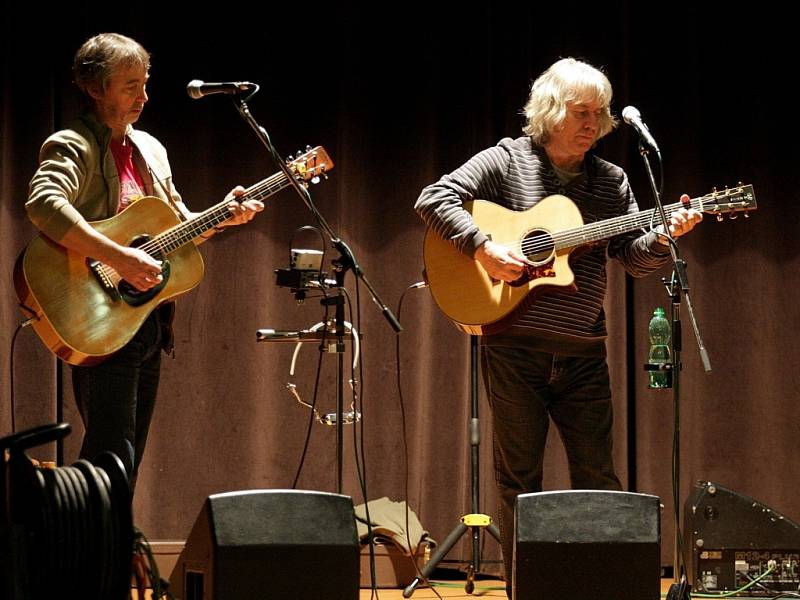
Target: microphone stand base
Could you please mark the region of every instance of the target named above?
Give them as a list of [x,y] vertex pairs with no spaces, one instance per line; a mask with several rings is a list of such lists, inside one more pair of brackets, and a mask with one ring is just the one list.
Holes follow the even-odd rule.
[[683,577],[680,582],[671,584],[666,597],[667,600],[690,600],[691,596],[691,586]]
[[417,577],[404,589],[403,594],[402,594],[404,598],[410,598],[415,590],[423,581],[421,578]]

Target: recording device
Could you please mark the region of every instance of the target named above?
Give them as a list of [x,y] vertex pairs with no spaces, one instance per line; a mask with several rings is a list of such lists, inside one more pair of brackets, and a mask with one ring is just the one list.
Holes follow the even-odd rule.
[[290,252],[290,264],[288,269],[276,269],[276,285],[296,289],[320,288],[324,281],[325,273],[321,272],[322,266],[323,252],[315,249],[298,249],[292,248]]
[[654,151],[660,154],[659,148],[655,140],[647,127],[642,120],[641,115],[638,109],[632,106],[628,106],[623,109],[622,114],[623,120],[637,131],[642,141]]
[[215,94],[222,94],[233,95],[258,88],[256,84],[248,82],[231,82],[207,83],[201,80],[195,79],[190,82],[187,86],[187,92],[190,97],[194,99],[199,99],[205,96]]

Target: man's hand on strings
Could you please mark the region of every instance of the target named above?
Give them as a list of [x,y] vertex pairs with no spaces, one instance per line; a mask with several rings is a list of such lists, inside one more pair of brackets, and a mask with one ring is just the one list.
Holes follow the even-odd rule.
[[523,258],[508,248],[500,244],[487,240],[477,250],[475,254],[475,258],[483,267],[492,278],[501,281],[512,282],[518,279],[523,273],[525,263]]

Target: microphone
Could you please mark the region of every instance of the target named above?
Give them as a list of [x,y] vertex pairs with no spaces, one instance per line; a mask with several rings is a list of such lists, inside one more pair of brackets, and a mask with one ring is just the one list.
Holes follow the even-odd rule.
[[638,109],[632,106],[626,106],[621,113],[624,121],[635,129],[644,143],[657,153],[661,154],[659,148],[655,140],[642,120],[641,115]]
[[248,82],[234,82],[206,83],[201,80],[195,79],[190,82],[187,86],[187,92],[190,97],[194,99],[199,99],[205,96],[218,93],[232,95],[253,89],[258,87],[256,84]]

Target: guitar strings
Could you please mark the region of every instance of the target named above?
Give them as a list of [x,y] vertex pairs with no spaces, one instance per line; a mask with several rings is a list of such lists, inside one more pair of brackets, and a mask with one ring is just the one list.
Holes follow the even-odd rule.
[[[615,224],[611,226],[607,220],[562,231],[552,235],[543,235],[517,242],[498,242],[502,246],[511,249],[518,246],[521,252],[527,256],[557,249],[573,247],[612,235],[615,229],[621,233],[631,230],[650,222],[652,227],[652,220],[655,215],[654,208],[610,220]],[[168,253],[230,217],[227,208],[228,201],[224,200],[193,219],[169,229],[144,244],[140,248],[152,255],[156,253],[163,255]],[[283,188],[289,180],[284,173],[276,173],[245,190],[242,199],[252,198],[260,200],[269,196]],[[687,203],[689,207],[703,210],[707,203],[714,203],[717,197],[714,193],[696,199],[692,199]],[[102,264],[99,268],[100,274],[109,278],[114,270]],[[685,206],[680,202],[664,207],[670,211]]]
[[[218,204],[208,209],[197,217],[168,229],[139,247],[152,256],[165,255],[197,237],[197,236],[231,217],[227,207],[229,200],[224,200]],[[263,200],[289,184],[289,178],[284,172],[278,172],[247,188],[240,197],[240,202],[247,199]],[[299,174],[312,173],[325,174],[327,162],[323,161],[318,162],[319,156],[316,150],[309,152],[291,162],[290,166],[295,165],[302,157],[305,162],[309,162],[308,155],[312,153],[314,161],[314,167]],[[116,271],[101,262],[96,268],[99,276],[111,282],[115,277],[121,279]],[[323,151],[323,157],[327,156]]]
[[[653,208],[648,210],[618,217],[610,220],[615,224],[611,225],[606,220],[563,231],[550,235],[543,235],[528,239],[524,239],[520,242],[501,242],[500,244],[509,249],[519,247],[523,254],[527,256],[557,249],[574,247],[588,242],[607,237],[615,231],[622,233],[647,224],[656,212]],[[689,200],[689,207],[702,210],[707,204],[713,204],[716,199],[712,195]],[[670,211],[683,207],[684,203],[676,203],[665,207],[665,210]]]
[[[210,208],[196,218],[178,225],[165,231],[141,246],[142,249],[151,254],[155,252],[165,254],[175,249],[216,225],[222,223],[230,217],[227,206],[230,200],[225,200]],[[268,196],[279,190],[286,185],[288,179],[284,173],[277,173],[247,189],[241,197],[242,200],[251,198],[259,200]]]
[[[161,254],[165,254],[179,247],[205,231],[229,218],[227,207],[228,201],[223,201],[190,222],[171,228],[140,247],[149,253],[157,249]],[[289,184],[289,179],[285,173],[279,172],[248,188],[240,198],[244,199],[253,198],[257,200],[261,200],[273,194]],[[325,173],[327,163],[323,161],[317,164],[319,157],[317,152],[313,150],[314,166],[308,173]],[[299,157],[290,164],[297,163],[303,157]],[[303,162],[309,162],[309,158],[305,158]]]
[[[151,255],[166,254],[181,246],[214,226],[227,220],[230,216],[227,206],[229,201],[225,200],[208,209],[203,213],[190,221],[179,224],[163,232],[139,248]],[[268,197],[283,188],[289,180],[284,173],[277,173],[246,189],[241,198],[259,200]],[[111,278],[117,274],[115,270],[102,263],[98,268],[101,276]]]

